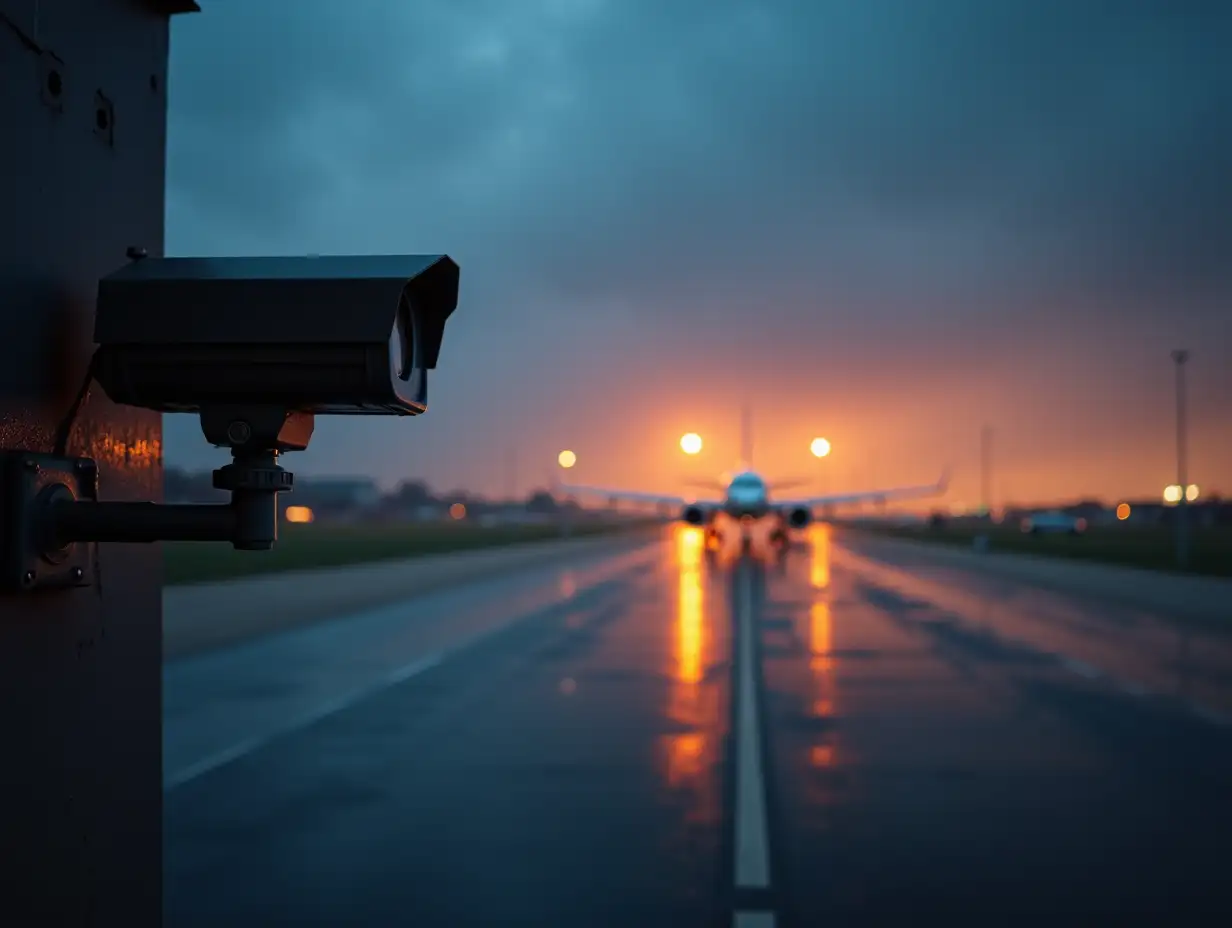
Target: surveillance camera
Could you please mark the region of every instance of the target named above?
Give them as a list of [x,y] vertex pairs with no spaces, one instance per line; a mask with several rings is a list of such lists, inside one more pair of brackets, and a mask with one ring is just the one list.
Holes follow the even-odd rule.
[[[0,509],[7,517],[0,543],[0,591],[91,585],[96,564],[86,549],[99,542],[226,541],[241,550],[269,550],[277,540],[277,495],[293,488],[293,475],[278,465],[280,454],[308,448],[317,414],[419,415],[427,410],[427,371],[436,366],[446,321],[458,305],[459,267],[447,256],[153,259],[132,248],[132,263],[100,281],[95,318],[96,351],[83,386],[57,429],[52,453],[0,449]],[[232,493],[228,505],[176,505],[98,501],[98,466],[92,459],[68,456],[67,447],[75,418],[93,378],[114,402],[164,412],[197,412],[207,442],[231,450],[232,462],[213,471],[214,486]]]
[[427,410],[427,371],[436,367],[445,324],[458,302],[459,268],[448,256],[323,256],[258,258],[140,258],[99,282],[95,327],[95,377],[112,401],[162,412],[201,412],[213,408],[260,405],[308,414],[419,415]]

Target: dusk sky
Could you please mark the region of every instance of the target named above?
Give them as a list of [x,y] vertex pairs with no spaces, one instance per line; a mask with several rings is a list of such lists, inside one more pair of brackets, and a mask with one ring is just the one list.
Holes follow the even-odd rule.
[[[1175,476],[1173,347],[1190,347],[1191,480],[1232,494],[1232,4],[1191,0],[428,0],[202,0],[203,13],[175,18],[172,30],[166,254],[449,253],[462,267],[461,297],[430,385],[430,413],[416,419],[319,417],[312,447],[284,463],[299,474],[371,474],[387,487],[415,475],[441,490],[505,491],[508,455],[516,451],[518,493],[546,483],[562,447],[578,453],[573,480],[674,493],[684,477],[714,476],[736,463],[740,404],[755,408],[755,464],[771,479],[821,474],[807,447],[816,434],[833,442],[820,490],[927,482],[953,464],[950,501],[979,502],[979,426],[995,427],[994,504],[1091,495],[1156,497]],[[166,416],[166,463],[201,469],[221,463],[190,416]],[[704,453],[686,460],[676,442],[688,430],[704,436]]]

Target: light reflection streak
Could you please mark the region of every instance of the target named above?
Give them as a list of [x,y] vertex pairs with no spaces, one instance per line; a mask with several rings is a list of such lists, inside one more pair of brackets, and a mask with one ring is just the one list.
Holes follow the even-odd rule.
[[704,531],[691,526],[680,526],[675,537],[676,566],[679,572],[677,606],[671,647],[672,683],[667,710],[669,721],[676,731],[664,737],[664,776],[669,789],[687,794],[685,819],[689,823],[714,822],[721,813],[716,778],[718,734],[716,727],[720,718],[717,688],[704,682],[709,630],[706,624],[704,569],[706,553]]
[[677,615],[678,639],[677,658],[680,682],[693,684],[700,681],[702,671],[701,660],[703,611],[704,607],[701,574],[703,539],[700,533],[695,529],[690,532],[681,534],[679,545],[679,586]]
[[830,525],[826,523],[813,523],[810,529],[810,539],[812,555],[810,565],[810,584],[816,589],[827,589],[830,582]]
[[[817,598],[811,605],[809,615],[809,631],[810,669],[814,677],[815,694],[811,709],[814,718],[831,721],[835,715],[834,692],[833,619],[829,597],[830,575],[830,526],[826,524],[814,524],[810,533],[812,552],[810,567],[810,584],[818,591]],[[829,726],[825,726],[817,741],[809,748],[809,763],[816,768],[828,768],[834,765],[835,751]]]

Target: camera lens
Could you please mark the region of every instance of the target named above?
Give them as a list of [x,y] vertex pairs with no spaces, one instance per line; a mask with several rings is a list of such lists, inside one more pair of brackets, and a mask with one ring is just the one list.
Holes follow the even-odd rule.
[[409,308],[404,302],[399,308],[390,340],[390,356],[391,370],[394,377],[404,381],[408,380],[411,372],[413,356],[412,334],[410,322]]

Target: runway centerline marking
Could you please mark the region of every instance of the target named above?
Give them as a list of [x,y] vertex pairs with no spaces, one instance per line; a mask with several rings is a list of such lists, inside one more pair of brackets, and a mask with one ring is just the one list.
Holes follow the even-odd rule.
[[738,888],[765,888],[770,882],[765,786],[761,748],[760,718],[755,670],[755,654],[753,616],[753,588],[748,571],[740,574],[736,606],[738,627],[737,722],[736,807],[735,828],[735,881]]

